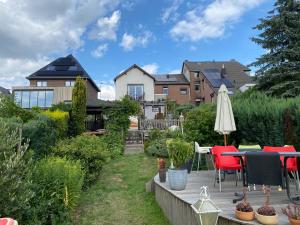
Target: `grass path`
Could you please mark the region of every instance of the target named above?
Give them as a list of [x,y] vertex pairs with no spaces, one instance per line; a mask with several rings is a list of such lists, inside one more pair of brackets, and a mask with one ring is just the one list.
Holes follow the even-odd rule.
[[169,223],[156,203],[154,193],[145,193],[145,183],[150,180],[156,172],[156,159],[147,156],[143,154],[138,154],[134,155],[126,155],[112,161],[103,168],[102,174],[96,184],[91,187],[90,189],[83,193],[76,215],[76,225],[169,225]]

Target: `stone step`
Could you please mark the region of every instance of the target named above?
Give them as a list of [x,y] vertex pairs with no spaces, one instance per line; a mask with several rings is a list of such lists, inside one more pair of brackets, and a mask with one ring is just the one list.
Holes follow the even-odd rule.
[[134,154],[143,153],[144,151],[144,145],[142,144],[126,144],[124,154]]

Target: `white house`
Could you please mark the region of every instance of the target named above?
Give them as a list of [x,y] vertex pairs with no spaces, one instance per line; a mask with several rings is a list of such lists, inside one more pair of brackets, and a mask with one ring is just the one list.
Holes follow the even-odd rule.
[[144,116],[148,119],[154,119],[159,114],[164,114],[165,103],[155,101],[155,91],[154,93],[155,85],[155,77],[151,75],[140,67],[135,64],[130,67],[121,73],[114,79],[115,85],[115,92],[116,100],[120,100],[127,95],[131,97],[131,98],[140,102],[143,109]]

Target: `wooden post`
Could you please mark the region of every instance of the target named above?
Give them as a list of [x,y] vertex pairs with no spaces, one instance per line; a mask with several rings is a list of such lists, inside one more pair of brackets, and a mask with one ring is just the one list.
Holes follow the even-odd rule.
[[227,136],[228,135],[224,134],[224,145],[227,146]]

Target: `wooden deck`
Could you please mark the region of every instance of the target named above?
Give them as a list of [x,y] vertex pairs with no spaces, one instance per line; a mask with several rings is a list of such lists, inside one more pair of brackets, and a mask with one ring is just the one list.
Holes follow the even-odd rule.
[[[211,198],[222,211],[219,218],[218,225],[224,225],[253,224],[259,224],[255,221],[250,223],[240,221],[234,218],[235,204],[231,203],[234,196],[234,192],[242,192],[242,183],[240,180],[237,187],[235,185],[235,175],[226,175],[226,180],[222,184],[222,191],[220,194],[217,183],[215,188],[213,185],[214,175],[214,171],[200,171],[198,172],[193,172],[189,174],[187,188],[182,191],[173,191],[169,189],[168,182],[164,183],[160,183],[157,175],[154,179],[156,200],[162,209],[172,225],[197,225],[195,216],[190,206],[198,200],[201,186],[208,186]],[[287,195],[285,190],[280,192],[274,187],[271,192],[271,204],[276,210],[279,216],[279,225],[289,225],[288,220],[286,216],[282,214],[281,209],[289,203]],[[255,210],[264,204],[265,196],[261,190],[261,187],[256,187],[257,190],[249,192],[248,196],[248,200]]]

